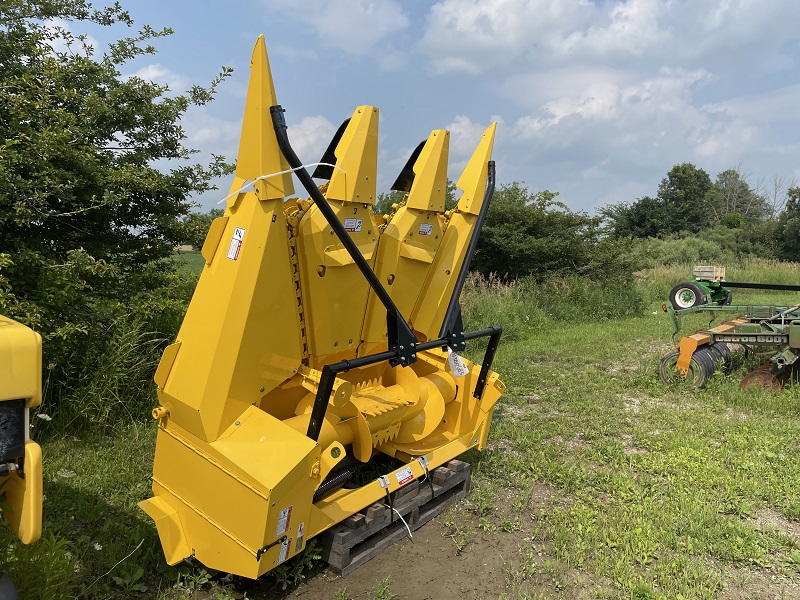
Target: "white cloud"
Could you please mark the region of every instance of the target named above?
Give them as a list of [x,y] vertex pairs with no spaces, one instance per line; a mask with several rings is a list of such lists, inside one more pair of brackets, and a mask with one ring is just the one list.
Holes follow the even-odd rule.
[[409,19],[399,2],[392,0],[307,0],[301,3],[294,0],[264,0],[267,6],[312,27],[319,37],[322,45],[334,47],[354,55],[363,55],[368,53],[379,43],[391,35],[408,27]]
[[177,73],[165,67],[158,63],[154,63],[140,68],[131,75],[146,81],[150,81],[159,85],[166,85],[174,92],[184,92],[189,86],[189,81],[187,77]]
[[288,135],[293,148],[300,159],[307,163],[318,162],[338,128],[321,114],[313,117],[305,117],[297,124],[288,126]]

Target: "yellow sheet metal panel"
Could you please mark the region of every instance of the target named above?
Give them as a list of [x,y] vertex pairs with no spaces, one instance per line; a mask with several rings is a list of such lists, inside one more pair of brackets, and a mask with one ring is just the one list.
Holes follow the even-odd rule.
[[470,241],[473,234],[477,216],[483,203],[496,124],[492,124],[484,133],[479,144],[458,181],[457,185],[463,192],[456,211],[451,215],[435,260],[423,285],[411,317],[415,330],[421,333],[429,340],[437,337]]
[[227,224],[228,217],[224,216],[213,219],[201,250],[201,254],[208,265],[210,265],[216,252]]
[[459,189],[463,190],[463,194],[459,200],[458,207],[460,211],[476,215],[480,212],[483,202],[488,174],[488,163],[491,158],[496,127],[496,123],[492,123],[486,130],[482,136],[481,140],[456,184]]
[[[303,260],[299,263],[303,301],[303,311],[306,322],[306,335],[313,368],[324,362],[335,362],[322,357],[353,357],[361,341],[361,332],[369,289],[368,283],[317,207],[313,205],[305,214],[300,222],[297,244],[299,253]],[[370,206],[359,203],[332,201],[330,206],[368,262],[373,263],[377,237],[377,229]]]
[[296,292],[289,252],[287,223],[282,200],[261,201],[254,192],[248,192],[228,213],[228,222],[212,262],[202,273],[178,335],[181,346],[159,394],[160,403],[171,412],[173,418],[193,434],[209,441],[216,439],[247,407],[258,402],[265,393],[290,377],[301,363],[302,351]]
[[0,400],[25,399],[27,407],[37,406],[41,404],[41,379],[42,375],[41,352],[41,336],[29,328],[9,318],[0,316],[0,365],[3,365],[3,371],[0,377]]
[[[420,283],[425,281],[443,236],[441,216],[436,212],[412,209],[405,205],[397,210],[383,232],[379,240],[374,271],[403,316],[409,320],[420,293]],[[373,353],[377,344],[385,344],[387,339],[386,309],[371,289],[362,337],[366,343],[361,354]]]
[[334,169],[325,197],[330,200],[347,200],[372,205],[376,200],[378,132],[379,110],[371,106],[359,106],[355,111],[335,151],[337,169]]
[[25,471],[25,478],[21,477],[16,473],[12,473],[0,479],[0,483],[4,482],[2,490],[5,495],[4,502],[8,510],[4,510],[3,514],[14,532],[24,544],[30,544],[35,542],[41,537],[42,517],[42,501],[43,497],[42,482],[42,454],[40,446],[34,442],[29,440],[25,445],[24,467]]
[[[270,107],[278,104],[275,92],[265,44],[263,36],[259,36],[252,54],[250,79],[246,101],[236,169],[236,184],[243,184],[245,180],[254,180],[261,177],[287,171],[289,167],[278,146],[270,113]],[[265,179],[267,194],[270,199],[282,198],[294,192],[290,172]]]
[[155,522],[165,555],[166,562],[170,565],[175,565],[192,554],[192,550],[188,545],[178,511],[174,508],[163,498],[159,496],[152,497],[137,504]]
[[[298,548],[297,542],[308,516],[314,491],[319,483],[319,447],[314,442],[258,408],[249,407],[216,442],[207,443],[167,422],[158,432],[152,490],[177,514],[185,539],[185,546],[177,536],[164,549],[173,557],[189,548],[205,566],[255,577],[303,550],[305,539]],[[284,537],[292,540],[291,547],[280,548],[280,543],[271,549],[257,562],[255,557],[259,549]],[[171,514],[162,507],[161,513]],[[228,548],[221,554],[219,547]],[[143,506],[150,512],[153,506]]]
[[435,130],[430,135],[413,168],[415,175],[413,183],[407,199],[407,204],[409,208],[429,211],[440,212],[444,211],[447,186],[447,166],[448,162],[450,133],[446,130]]

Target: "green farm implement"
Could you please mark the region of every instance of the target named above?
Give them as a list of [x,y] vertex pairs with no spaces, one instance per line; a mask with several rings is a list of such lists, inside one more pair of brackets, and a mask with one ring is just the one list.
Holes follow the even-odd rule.
[[659,367],[660,378],[666,383],[683,381],[694,387],[703,387],[715,371],[728,368],[733,354],[740,351],[768,357],[762,365],[745,376],[739,386],[743,389],[758,387],[777,391],[798,369],[800,354],[800,304],[792,306],[731,305],[732,288],[741,288],[800,291],[800,285],[728,282],[724,280],[724,269],[719,267],[695,267],[693,281],[677,284],[670,293],[670,301],[662,306],[671,317],[676,334],[681,329],[681,318],[686,314],[710,312],[713,319],[719,311],[734,317],[712,328],[702,329],[680,339],[679,343],[662,357]]

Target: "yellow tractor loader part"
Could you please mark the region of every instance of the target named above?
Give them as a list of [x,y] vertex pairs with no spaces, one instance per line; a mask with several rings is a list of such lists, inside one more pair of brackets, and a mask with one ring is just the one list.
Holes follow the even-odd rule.
[[31,544],[41,537],[42,510],[42,455],[40,446],[29,438],[29,409],[41,405],[41,337],[30,328],[0,315],[0,492],[2,496],[2,513],[14,532],[24,544]]
[[[398,188],[406,192],[406,200],[385,218],[372,214],[376,195],[379,112],[374,106],[359,106],[338,132],[313,177],[329,180],[318,187],[290,146],[282,109],[277,103],[263,37],[254,48],[236,173],[224,215],[213,222],[202,250],[206,263],[175,343],[166,348],[155,375],[160,404],[152,413],[159,422],[152,482],[154,496],[139,504],[155,522],[168,563],[174,564],[190,556],[215,569],[254,579],[304,550],[308,540],[469,449],[485,447],[494,407],[505,387],[490,367],[502,332],[500,327],[464,332],[458,300],[494,184],[494,164],[490,157],[496,126],[489,126],[457,185],[465,190],[457,208],[445,213],[449,132],[436,129],[414,155]],[[400,466],[359,487],[342,486],[380,453],[398,459]],[[489,337],[482,365],[455,356],[471,339]],[[292,198],[292,169],[310,196],[306,199]]]

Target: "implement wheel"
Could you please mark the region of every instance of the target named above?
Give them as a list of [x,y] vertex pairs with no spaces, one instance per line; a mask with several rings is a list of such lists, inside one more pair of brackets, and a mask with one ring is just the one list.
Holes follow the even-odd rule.
[[689,387],[700,388],[704,386],[715,369],[714,363],[704,354],[695,353],[691,360],[686,378],[683,378],[681,374],[676,368],[676,364],[680,353],[679,349],[674,349],[663,356],[659,365],[659,374],[662,381],[667,384],[683,383]]
[[670,291],[669,298],[672,305],[675,309],[684,309],[689,308],[707,303],[707,295],[705,291],[701,286],[694,282],[685,282],[677,285]]

